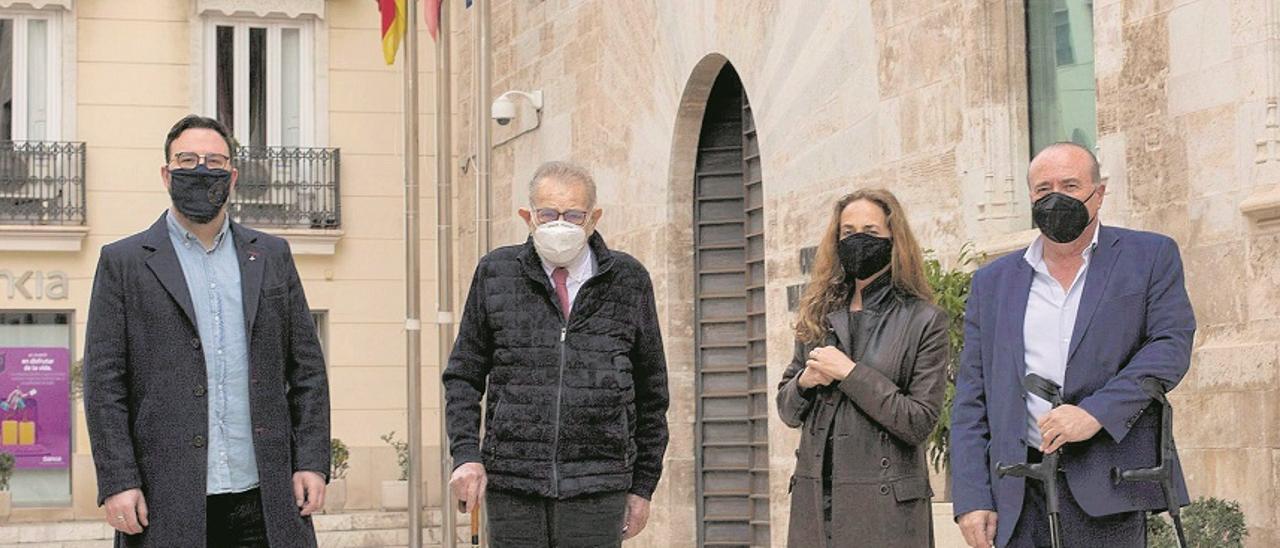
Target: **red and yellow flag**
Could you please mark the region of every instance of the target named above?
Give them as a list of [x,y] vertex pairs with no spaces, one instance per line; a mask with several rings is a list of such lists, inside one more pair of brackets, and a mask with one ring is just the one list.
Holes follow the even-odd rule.
[[401,40],[405,32],[407,15],[406,0],[377,0],[381,17],[382,45],[385,60],[388,65],[394,64]]

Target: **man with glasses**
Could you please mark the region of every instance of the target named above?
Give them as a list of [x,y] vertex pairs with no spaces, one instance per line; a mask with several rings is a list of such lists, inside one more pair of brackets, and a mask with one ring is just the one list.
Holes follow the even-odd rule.
[[322,508],[330,461],[328,388],[324,360],[304,292],[287,242],[230,221],[226,205],[237,179],[234,144],[227,129],[216,120],[192,115],[179,121],[166,137],[161,177],[173,204],[148,230],[103,247],[94,283],[86,332],[83,399],[99,488],[99,504],[105,507],[107,522],[117,530],[116,546],[316,546],[310,515]]
[[[482,258],[474,275],[453,352],[443,376],[450,448],[455,468],[449,485],[464,512],[475,512],[486,499],[490,541],[494,547],[616,546],[642,532],[649,514],[649,502],[660,476],[668,435],[665,415],[668,405],[665,362],[651,279],[642,265],[630,255],[609,249],[595,229],[603,212],[596,205],[596,189],[591,175],[579,166],[552,161],[538,168],[529,185],[530,208],[518,211],[532,233],[524,244],[499,248]],[[481,400],[487,389],[484,435],[481,441]]]

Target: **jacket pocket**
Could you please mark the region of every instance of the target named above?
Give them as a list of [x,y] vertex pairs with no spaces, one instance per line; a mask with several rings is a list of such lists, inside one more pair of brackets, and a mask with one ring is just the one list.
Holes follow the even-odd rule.
[[892,483],[892,488],[895,500],[898,502],[904,502],[931,497],[932,493],[926,478],[915,476],[917,477],[909,477],[898,480]]

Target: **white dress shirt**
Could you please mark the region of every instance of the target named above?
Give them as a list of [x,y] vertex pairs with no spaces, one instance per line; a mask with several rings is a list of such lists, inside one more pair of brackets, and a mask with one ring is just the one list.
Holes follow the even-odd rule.
[[[1044,259],[1044,236],[1040,236],[1024,253],[1024,259],[1034,270],[1024,324],[1024,337],[1026,374],[1034,373],[1063,387],[1072,336],[1092,254],[1098,243],[1099,224],[1094,232],[1091,244],[1080,253],[1084,261],[1070,287],[1064,291],[1061,284],[1052,276]],[[1028,428],[1026,441],[1029,446],[1038,448],[1042,441],[1038,420],[1052,408],[1050,403],[1033,395],[1026,397]]]
[[[587,247],[577,260],[567,265],[568,275],[566,282],[571,310],[578,293],[585,282],[596,274],[597,266],[593,252]],[[555,283],[553,275],[556,266],[542,260],[542,264],[554,291]]]

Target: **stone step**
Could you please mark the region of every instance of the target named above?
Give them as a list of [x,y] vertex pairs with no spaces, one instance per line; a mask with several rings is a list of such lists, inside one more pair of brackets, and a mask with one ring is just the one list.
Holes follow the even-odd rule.
[[[408,515],[403,512],[358,512],[347,514],[330,514],[318,515],[313,518],[320,546],[333,548],[360,547],[391,547],[406,546],[408,541]],[[0,525],[0,548],[80,548],[111,547],[114,530],[103,522],[56,522],[56,523]],[[428,508],[424,513],[423,545],[440,546],[440,511]],[[460,524],[458,534],[459,541],[468,541],[469,527],[465,524]]]

